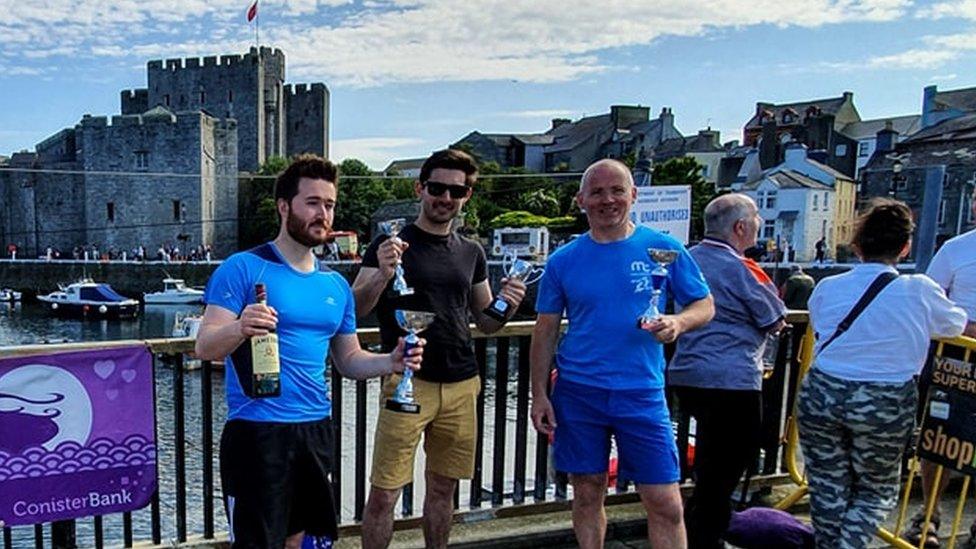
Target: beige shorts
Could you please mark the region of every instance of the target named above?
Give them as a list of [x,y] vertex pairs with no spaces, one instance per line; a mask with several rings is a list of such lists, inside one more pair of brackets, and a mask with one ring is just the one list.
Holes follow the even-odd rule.
[[370,482],[377,487],[391,490],[400,488],[413,481],[414,463],[417,445],[423,432],[427,471],[455,479],[467,479],[473,477],[477,432],[476,404],[481,384],[479,376],[453,383],[437,383],[413,378],[414,399],[420,406],[419,414],[397,412],[386,409],[386,400],[392,396],[401,376],[396,374],[387,377],[383,382],[377,423]]

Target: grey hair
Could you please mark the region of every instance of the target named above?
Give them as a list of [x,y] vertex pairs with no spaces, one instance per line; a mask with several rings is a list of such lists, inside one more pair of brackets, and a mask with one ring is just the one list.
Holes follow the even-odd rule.
[[621,173],[625,175],[625,182],[627,182],[632,186],[635,184],[629,167],[624,163],[618,160],[607,158],[595,162],[586,169],[581,177],[579,191],[582,192],[586,184],[593,176],[594,172],[605,167],[612,167],[618,169]]
[[752,199],[746,195],[739,193],[730,193],[715,198],[707,205],[704,211],[704,222],[706,235],[727,237],[731,235],[736,222],[752,215],[756,207]]

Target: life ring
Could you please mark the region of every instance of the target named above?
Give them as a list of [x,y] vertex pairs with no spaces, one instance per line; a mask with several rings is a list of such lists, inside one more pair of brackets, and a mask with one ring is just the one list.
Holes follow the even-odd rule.
[[108,309],[106,305],[102,304],[98,309],[99,313],[103,314],[107,313]]

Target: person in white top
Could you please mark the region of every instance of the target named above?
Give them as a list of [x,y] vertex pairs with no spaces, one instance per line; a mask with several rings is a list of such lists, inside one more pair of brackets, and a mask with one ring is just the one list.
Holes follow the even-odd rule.
[[[798,423],[810,488],[811,515],[819,549],[865,548],[896,502],[902,453],[913,430],[917,398],[914,378],[924,363],[931,338],[960,336],[966,324],[965,312],[948,300],[943,290],[925,275],[898,276],[894,266],[908,254],[913,228],[912,213],[904,203],[888,199],[876,199],[859,219],[851,244],[863,263],[846,273],[823,279],[809,299],[810,320],[818,339],[813,367],[802,384],[798,402]],[[885,285],[845,330],[838,328],[878,279],[887,279]]]
[[[950,300],[965,310],[968,320],[964,335],[976,338],[976,228],[946,241],[936,254],[929,265],[926,274],[945,290]],[[921,466],[923,493],[928,495],[934,482],[936,466],[927,460],[923,460]],[[920,510],[912,519],[912,524],[905,536],[907,540],[917,545],[921,535],[921,528],[924,522],[924,510]],[[932,526],[926,534],[925,547],[932,549],[939,546],[938,526],[941,521],[937,507],[932,518]],[[945,474],[939,489],[940,499],[950,476]],[[974,191],[971,209],[976,218],[976,191]],[[969,547],[976,547],[976,535],[971,535]],[[971,534],[976,534],[976,521],[970,528]]]

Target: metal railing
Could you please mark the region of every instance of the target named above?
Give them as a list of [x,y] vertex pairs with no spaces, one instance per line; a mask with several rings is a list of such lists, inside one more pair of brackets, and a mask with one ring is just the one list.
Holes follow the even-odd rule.
[[[58,344],[0,348],[0,358],[145,343],[152,351],[156,368],[156,404],[159,486],[148,508],[118,515],[41,525],[3,529],[3,547],[8,549],[32,543],[36,547],[101,547],[108,545],[132,547],[134,543],[173,546],[192,541],[226,539],[222,506],[214,504],[220,493],[215,467],[215,423],[222,422],[222,397],[214,399],[214,392],[222,393],[223,377],[214,375],[213,364],[203,361],[201,369],[189,371],[184,367],[184,354],[194,348],[192,339],[160,339],[156,340]],[[484,387],[477,400],[479,434],[473,480],[461,482],[455,494],[455,508],[459,510],[458,520],[475,520],[504,515],[499,509],[515,506],[523,515],[553,510],[553,501],[566,499],[566,476],[550,473],[549,440],[530,427],[529,344],[534,322],[512,322],[491,336],[474,331],[474,348]],[[367,495],[370,418],[376,414],[379,381],[344,380],[330,367],[333,419],[336,430],[333,483],[335,501],[340,502],[341,533],[355,536]],[[780,448],[787,411],[792,409],[796,374],[795,350],[806,324],[805,312],[792,312],[789,319],[798,327],[783,337],[772,373],[764,380],[765,420],[763,443],[765,459],[758,473],[773,476],[781,471]],[[414,487],[410,484],[404,489],[397,529],[417,524]],[[675,416],[682,459],[687,456],[688,418]],[[360,342],[366,347],[379,344],[378,329],[359,329]]]

